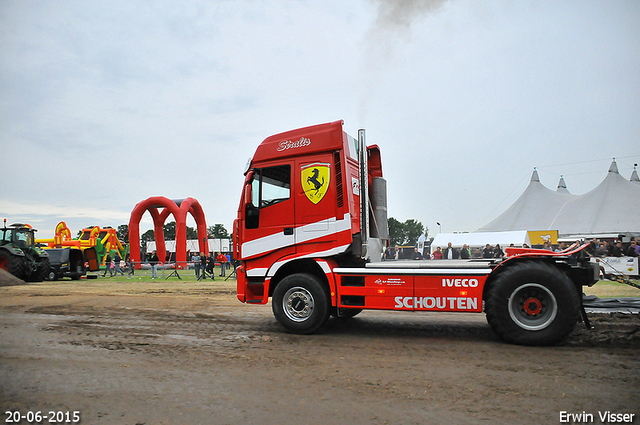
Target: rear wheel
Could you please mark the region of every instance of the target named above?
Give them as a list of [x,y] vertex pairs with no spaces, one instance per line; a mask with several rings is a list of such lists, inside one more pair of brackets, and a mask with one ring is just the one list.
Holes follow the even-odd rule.
[[329,297],[324,287],[315,276],[308,274],[294,274],[283,279],[275,288],[272,299],[272,309],[275,317],[282,326],[289,332],[300,334],[310,334],[325,324],[329,315]]
[[12,254],[3,250],[0,254],[0,268],[8,272],[16,277],[20,279],[24,279],[24,262],[22,257]]
[[579,319],[580,303],[578,292],[571,280],[559,269],[549,264],[537,262],[524,262],[510,267],[499,275],[493,283],[486,297],[486,313],[488,322],[496,333],[507,342],[526,345],[547,345],[559,342],[571,332]]

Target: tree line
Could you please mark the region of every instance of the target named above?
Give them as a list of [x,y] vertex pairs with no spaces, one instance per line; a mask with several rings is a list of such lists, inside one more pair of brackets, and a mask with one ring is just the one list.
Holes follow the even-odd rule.
[[415,246],[420,236],[424,234],[426,241],[429,237],[429,229],[420,222],[414,219],[409,219],[403,222],[399,221],[393,217],[389,217],[388,221],[390,238],[390,246]]
[[[214,224],[216,225],[206,227],[209,238],[218,239],[230,239],[231,236],[223,224]],[[175,240],[176,230],[176,222],[172,221],[163,225],[163,232],[165,240]],[[117,227],[116,232],[117,237],[122,243],[129,244],[129,226],[126,224],[122,224]],[[141,246],[146,246],[146,243],[155,241],[154,231],[151,229],[140,235],[141,242]],[[186,232],[187,240],[198,240],[197,229],[186,225]],[[82,235],[82,230],[79,230],[78,236]],[[90,228],[95,226],[89,226],[85,228]]]
[[[424,234],[426,241],[429,237],[429,229],[420,222],[414,219],[409,219],[402,222],[390,216],[388,220],[390,239],[390,246],[412,246],[416,244],[420,236]],[[216,224],[206,228],[210,238],[217,239],[230,239],[231,236],[223,224]],[[163,231],[165,240],[174,240],[176,232],[176,222],[172,221],[163,225]],[[127,224],[123,224],[118,226],[116,231],[118,239],[125,243],[129,243],[129,229]],[[145,247],[147,242],[155,241],[154,231],[151,229],[141,234],[141,245]],[[197,231],[194,227],[187,226],[187,239],[190,240],[198,239]]]

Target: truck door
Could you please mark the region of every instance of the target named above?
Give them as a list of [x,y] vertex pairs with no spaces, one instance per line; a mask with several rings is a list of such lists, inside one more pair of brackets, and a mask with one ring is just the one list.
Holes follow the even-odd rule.
[[251,170],[251,177],[245,189],[245,215],[241,253],[242,259],[257,258],[278,250],[277,257],[295,253],[294,224],[294,198],[292,194],[292,166],[288,163],[280,163]]
[[332,247],[336,240],[336,180],[334,157],[332,153],[314,155],[310,158],[303,158],[296,160],[294,182],[296,203],[295,220],[297,228],[296,235],[296,243],[298,247],[298,253],[307,251],[312,252],[319,252]]

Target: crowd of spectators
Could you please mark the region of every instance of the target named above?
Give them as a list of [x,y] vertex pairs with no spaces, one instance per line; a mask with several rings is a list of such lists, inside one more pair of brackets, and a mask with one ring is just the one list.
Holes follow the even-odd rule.
[[605,241],[600,241],[596,238],[593,238],[588,247],[586,248],[590,255],[597,257],[621,257],[625,256],[632,257],[640,257],[640,246],[634,238],[631,238],[630,243],[625,246],[621,240],[617,240],[612,243]]
[[[473,250],[466,243],[460,248],[453,247],[451,242],[443,249],[439,245],[431,253],[427,252],[421,253],[417,247],[413,251],[411,258],[415,260],[432,259],[430,260],[447,259],[492,259],[506,257],[505,253],[499,244],[494,245],[486,244],[484,248],[477,247]],[[619,240],[610,243],[607,241],[600,241],[595,237],[590,243],[586,250],[591,256],[600,257],[621,257],[625,256],[634,257],[640,257],[640,245],[636,242],[635,238],[631,238],[630,242],[626,244]],[[541,248],[552,251],[557,252],[567,249],[567,243],[561,242],[555,246],[546,241]],[[391,248],[390,246],[385,253],[385,259],[400,259],[400,254],[399,247]],[[527,243],[522,246],[528,249]],[[514,243],[509,246],[514,248]]]

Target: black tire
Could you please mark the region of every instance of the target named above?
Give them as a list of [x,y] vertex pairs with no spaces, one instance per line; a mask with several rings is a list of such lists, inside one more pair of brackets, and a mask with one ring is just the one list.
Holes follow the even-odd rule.
[[525,345],[551,345],[559,342],[571,333],[580,317],[580,302],[578,290],[569,278],[562,271],[550,264],[529,261],[516,264],[503,271],[492,284],[486,297],[486,314],[488,322],[496,334],[506,342]]
[[272,299],[272,307],[273,313],[278,322],[289,332],[297,334],[309,334],[314,332],[326,323],[329,316],[329,296],[325,287],[315,276],[308,274],[296,274],[285,277],[275,288]]
[[20,279],[24,279],[24,260],[22,257],[15,255],[4,250],[0,252],[0,267],[14,276]]
[[50,271],[50,262],[48,258],[40,258],[40,261],[36,265],[36,270],[32,272],[30,276],[28,276],[27,281],[30,282],[41,282],[46,280],[49,275]]

